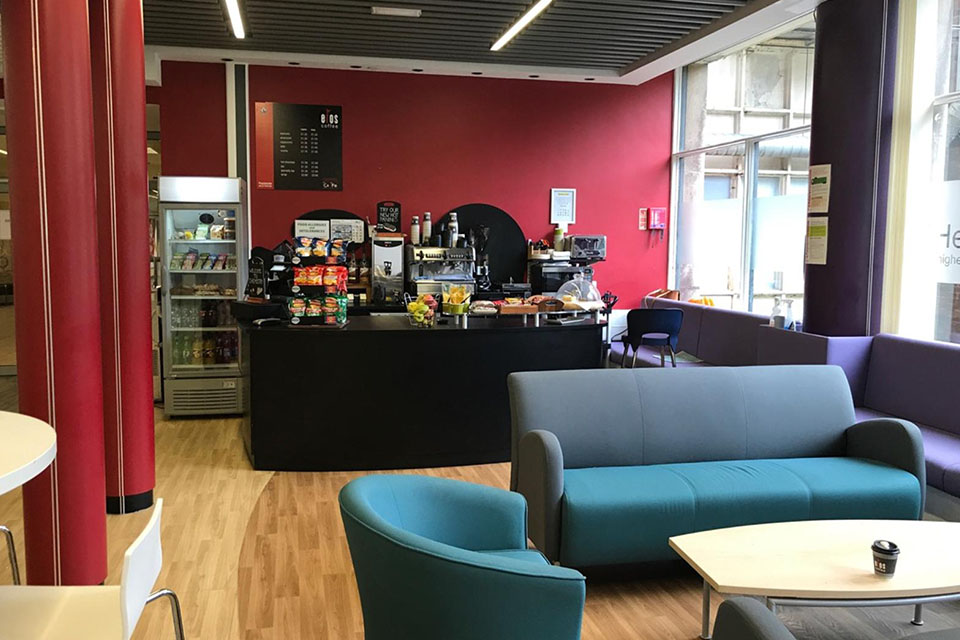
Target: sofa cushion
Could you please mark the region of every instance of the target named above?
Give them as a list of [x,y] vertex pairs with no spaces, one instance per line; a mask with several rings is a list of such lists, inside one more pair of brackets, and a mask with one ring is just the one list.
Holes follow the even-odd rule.
[[711,307],[704,310],[701,322],[698,357],[712,364],[726,366],[757,365],[757,342],[760,325],[768,323],[769,319],[760,315]]
[[685,463],[642,466],[565,469],[560,560],[563,565],[580,567],[673,559],[677,558],[666,542],[670,536],[716,528],[767,522],[830,518],[916,518],[920,510],[920,488],[915,475],[879,462],[849,458],[798,458]]
[[507,558],[513,560],[537,564],[546,565],[550,564],[546,557],[540,551],[533,549],[506,549],[502,550],[489,550],[477,551],[482,554]]
[[960,414],[950,401],[956,395],[956,382],[960,377],[960,346],[946,343],[914,340],[883,334],[874,337],[864,400],[866,407],[949,432],[960,435]]
[[684,314],[682,323],[678,338],[677,350],[686,352],[699,357],[701,323],[705,307],[704,305],[663,299],[647,298],[649,308],[677,308],[682,310]]

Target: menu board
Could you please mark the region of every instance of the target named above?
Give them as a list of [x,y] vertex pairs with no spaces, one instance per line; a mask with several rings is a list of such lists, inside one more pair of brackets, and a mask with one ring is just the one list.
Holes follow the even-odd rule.
[[342,107],[330,105],[309,105],[263,102],[256,102],[255,107],[255,120],[257,187],[261,189],[292,190],[342,190]]

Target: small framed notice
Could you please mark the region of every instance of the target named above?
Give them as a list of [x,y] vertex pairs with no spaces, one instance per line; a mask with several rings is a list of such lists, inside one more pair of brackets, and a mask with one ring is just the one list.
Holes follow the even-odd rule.
[[566,225],[576,223],[576,189],[566,188],[553,188],[551,191],[551,207],[550,224]]

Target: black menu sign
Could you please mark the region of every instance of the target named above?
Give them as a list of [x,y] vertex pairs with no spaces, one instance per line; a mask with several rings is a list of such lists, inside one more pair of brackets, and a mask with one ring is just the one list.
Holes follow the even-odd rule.
[[255,108],[257,187],[263,189],[292,190],[342,190],[342,107],[329,105],[309,105],[257,102]]
[[400,203],[393,201],[382,201],[377,204],[377,230],[383,232],[400,232],[400,223],[401,207]]
[[265,264],[262,258],[255,257],[248,260],[248,279],[245,294],[248,299],[264,299],[267,286],[267,274]]

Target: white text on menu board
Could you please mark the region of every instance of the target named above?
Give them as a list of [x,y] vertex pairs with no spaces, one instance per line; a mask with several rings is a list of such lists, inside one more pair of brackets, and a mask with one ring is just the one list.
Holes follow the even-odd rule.
[[[316,158],[320,151],[319,130],[314,127],[300,127],[297,132],[296,141],[293,132],[287,131],[280,131],[278,135],[278,149],[281,156],[295,152],[300,156],[312,156]],[[287,177],[298,175],[304,178],[320,178],[320,159],[307,158],[298,160],[286,159],[281,157],[278,162],[279,166],[280,176]]]

